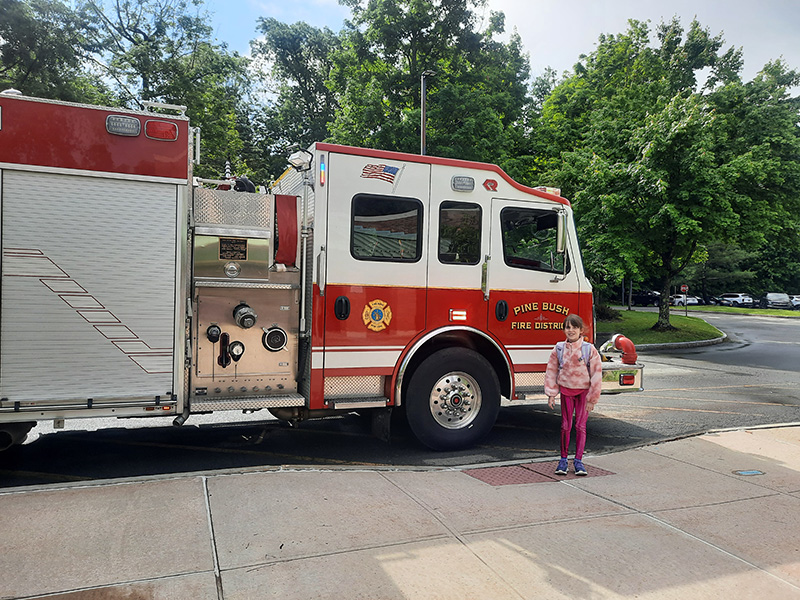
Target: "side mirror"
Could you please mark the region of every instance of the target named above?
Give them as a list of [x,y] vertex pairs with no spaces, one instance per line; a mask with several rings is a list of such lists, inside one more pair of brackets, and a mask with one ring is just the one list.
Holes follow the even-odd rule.
[[[557,224],[556,253],[560,255],[565,255],[566,252],[567,228],[567,213],[564,211],[558,211]],[[567,267],[566,255],[563,261],[563,271],[561,274],[557,274],[549,281],[552,283],[558,283],[566,279]],[[553,254],[551,252],[551,265],[555,265]]]
[[567,216],[565,212],[559,212],[558,217],[557,228],[556,249],[557,253],[562,254],[566,252],[566,238],[567,220]]

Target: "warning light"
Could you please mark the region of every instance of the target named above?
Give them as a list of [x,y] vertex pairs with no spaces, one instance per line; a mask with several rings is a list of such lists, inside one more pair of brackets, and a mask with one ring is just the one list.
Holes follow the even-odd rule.
[[538,186],[533,189],[557,196],[561,196],[561,188],[542,186]]
[[320,169],[319,180],[320,186],[324,186],[326,181],[326,167],[324,155],[321,155],[319,159]]
[[106,128],[107,132],[116,135],[136,137],[140,134],[141,126],[139,119],[130,116],[118,115],[108,115],[106,118]]
[[619,384],[623,386],[627,386],[634,385],[636,378],[635,374],[620,374]]
[[460,310],[450,309],[450,321],[467,321],[467,310]]
[[165,121],[149,120],[145,122],[145,134],[147,138],[164,141],[176,141],[178,138],[178,126],[174,123]]

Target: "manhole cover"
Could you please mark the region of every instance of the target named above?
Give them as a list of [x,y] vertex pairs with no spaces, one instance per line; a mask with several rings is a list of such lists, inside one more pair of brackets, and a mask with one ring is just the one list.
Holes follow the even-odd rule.
[[587,477],[611,475],[615,473],[584,463],[588,476],[578,476],[574,474],[572,462],[570,459],[569,466],[568,475],[555,475],[554,472],[559,461],[532,463],[526,464],[521,466],[547,476],[554,480],[560,480],[577,478],[581,479]]
[[[582,478],[587,476],[576,476],[571,470],[565,477],[554,473],[558,461],[551,462],[532,463],[521,465],[470,469],[463,471],[468,475],[493,486],[550,482]],[[588,477],[615,474],[609,471],[586,465]]]
[[505,466],[503,467],[490,467],[466,470],[465,473],[490,485],[495,486],[518,484],[538,483],[548,481],[553,481],[553,478],[525,468],[521,466]]

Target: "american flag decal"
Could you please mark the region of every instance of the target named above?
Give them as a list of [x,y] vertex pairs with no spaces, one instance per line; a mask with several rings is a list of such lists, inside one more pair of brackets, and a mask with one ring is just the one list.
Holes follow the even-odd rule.
[[361,178],[371,178],[383,180],[389,183],[393,183],[396,176],[400,169],[397,167],[390,166],[383,164],[367,164],[362,171]]

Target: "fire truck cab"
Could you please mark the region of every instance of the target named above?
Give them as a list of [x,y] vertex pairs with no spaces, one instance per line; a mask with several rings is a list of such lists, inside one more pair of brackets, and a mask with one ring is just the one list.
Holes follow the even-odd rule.
[[[545,366],[568,313],[579,313],[587,325],[586,339],[594,340],[591,286],[584,275],[570,204],[553,189],[523,187],[495,165],[318,143],[291,155],[291,166],[266,193],[243,178],[200,180],[191,175],[200,140],[179,107],[150,106],[146,111],[119,110],[0,94],[0,219],[2,250],[0,333],[0,448],[20,441],[37,420],[100,416],[169,416],[180,425],[192,414],[219,410],[270,411],[275,417],[293,421],[350,411],[371,411],[380,418],[401,406],[418,440],[434,449],[462,448],[478,442],[493,426],[503,398],[511,403],[542,392]],[[642,369],[631,343],[620,340],[624,359],[604,362],[604,392],[641,390]]]

